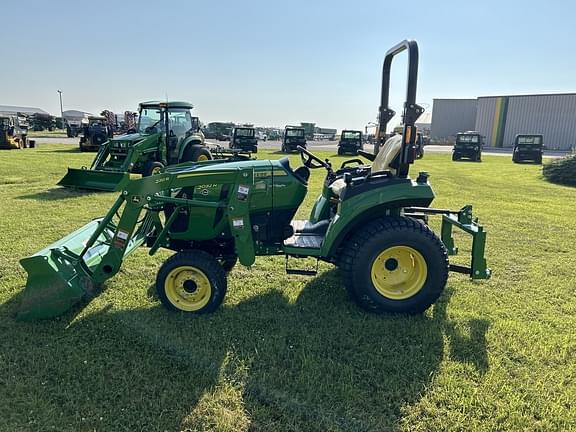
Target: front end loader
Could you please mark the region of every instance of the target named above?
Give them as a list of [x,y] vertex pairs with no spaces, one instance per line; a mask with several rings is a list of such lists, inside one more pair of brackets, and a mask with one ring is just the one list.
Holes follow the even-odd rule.
[[[118,273],[125,258],[139,246],[147,246],[152,256],[161,248],[175,251],[158,269],[156,287],[160,301],[169,310],[198,314],[213,312],[223,301],[227,288],[227,275],[238,261],[245,266],[251,266],[258,256],[285,255],[286,271],[291,274],[313,275],[317,271],[292,265],[301,258],[314,258],[334,264],[342,270],[344,286],[360,307],[373,312],[422,313],[436,301],[445,287],[450,270],[466,274],[472,279],[486,279],[491,276],[484,257],[486,231],[473,217],[471,205],[456,211],[429,207],[435,197],[427,173],[421,172],[415,179],[409,178],[409,168],[415,159],[416,120],[423,110],[415,103],[419,48],[414,41],[404,41],[388,51],[384,61],[379,130],[383,132],[394,113],[388,106],[390,71],[393,56],[408,50],[408,88],[404,111],[403,133],[383,142],[377,156],[360,150],[359,155],[372,163],[366,164],[359,158],[348,160],[336,171],[329,162],[300,147],[303,165],[293,170],[287,157],[279,160],[225,159],[169,166],[156,175],[128,181],[107,215],[90,223],[64,239],[21,261],[29,276],[18,318],[26,320],[52,317],[62,314],[75,303],[93,296],[101,284]],[[310,169],[324,169],[326,173],[324,184],[307,220],[295,220],[294,216],[307,195]],[[448,257],[458,252],[452,233],[455,228],[472,236],[471,265],[451,265]],[[429,227],[428,218],[437,215],[442,218],[440,236]]]
[[194,107],[186,102],[162,102],[152,101],[141,103],[139,107],[139,123],[135,133],[115,137],[98,146],[97,154],[90,167],[82,167],[81,169],[69,168],[67,173],[58,184],[62,186],[83,189],[109,191],[119,191],[129,182],[131,173],[147,176],[157,173],[166,166],[184,162],[213,159],[204,142],[204,136],[199,130],[197,117],[191,117],[190,110]]

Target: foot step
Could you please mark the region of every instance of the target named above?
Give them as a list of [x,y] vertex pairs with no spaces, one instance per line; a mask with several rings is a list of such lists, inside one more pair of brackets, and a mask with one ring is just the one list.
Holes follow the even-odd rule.
[[316,259],[316,265],[315,269],[302,269],[290,268],[289,265],[289,257],[287,254],[285,257],[285,266],[286,272],[287,274],[296,275],[313,276],[317,275],[318,271],[318,265],[319,261],[320,260]]

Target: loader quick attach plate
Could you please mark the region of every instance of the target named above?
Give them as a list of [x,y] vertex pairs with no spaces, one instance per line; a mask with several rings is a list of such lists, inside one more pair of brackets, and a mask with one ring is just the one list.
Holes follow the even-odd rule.
[[94,170],[83,168],[82,169],[68,168],[68,172],[58,183],[58,185],[81,189],[105,191],[119,191],[126,186],[130,179],[130,174],[126,172],[120,172],[100,170]]

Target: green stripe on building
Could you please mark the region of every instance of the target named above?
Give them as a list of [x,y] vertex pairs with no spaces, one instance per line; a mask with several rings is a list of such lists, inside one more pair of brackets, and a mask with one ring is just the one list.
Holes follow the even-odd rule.
[[496,100],[496,106],[493,123],[491,142],[494,147],[503,147],[503,142],[505,130],[507,113],[508,109],[508,97],[498,97]]

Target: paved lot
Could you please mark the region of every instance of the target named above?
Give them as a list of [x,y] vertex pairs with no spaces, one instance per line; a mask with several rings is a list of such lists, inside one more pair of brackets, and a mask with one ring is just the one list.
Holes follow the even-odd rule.
[[[36,142],[40,144],[53,144],[58,143],[69,144],[78,146],[79,138],[35,137]],[[310,141],[307,147],[312,151],[317,150],[334,151],[335,154],[337,150],[337,141]],[[425,152],[436,153],[451,153],[453,146],[429,145],[425,147]],[[500,149],[486,148],[482,154],[506,156],[510,157],[511,153],[511,149]],[[265,149],[280,150],[281,146],[280,141],[260,141],[258,146]],[[229,144],[228,141],[207,140],[208,145],[219,145],[227,148]],[[550,157],[561,157],[565,155],[565,152],[551,151],[545,151],[544,155]],[[372,151],[374,146],[368,145],[365,147],[367,151]]]

